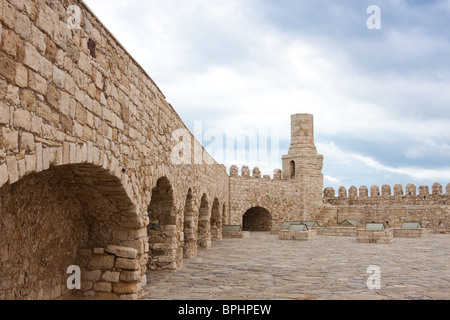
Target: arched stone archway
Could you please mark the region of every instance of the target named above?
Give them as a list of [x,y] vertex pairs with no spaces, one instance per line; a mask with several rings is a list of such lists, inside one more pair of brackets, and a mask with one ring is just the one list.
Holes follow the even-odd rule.
[[170,182],[166,177],[162,177],[157,181],[156,185],[152,190],[152,196],[150,204],[148,208],[149,224],[147,228],[148,234],[150,254],[149,255],[149,267],[151,270],[176,269],[178,266],[177,261],[177,252],[173,245],[177,243],[176,211],[174,207],[174,201],[173,190]]
[[200,207],[199,209],[198,228],[197,244],[199,248],[207,248],[211,247],[210,221],[210,217],[209,204],[206,194],[202,196]]
[[211,212],[210,227],[211,238],[214,239],[221,239],[222,237],[222,217],[220,211],[220,204],[218,199],[216,198],[213,203]]
[[271,229],[272,216],[270,212],[266,209],[261,207],[252,207],[251,209],[247,210],[243,216],[243,221],[242,223],[244,231],[270,231]]
[[188,259],[195,257],[197,253],[197,249],[196,228],[194,207],[193,200],[192,191],[193,190],[189,189],[186,199],[184,210],[183,235],[183,258]]
[[[141,275],[145,274],[145,266],[140,265],[138,256],[145,253],[128,246],[123,240],[123,234],[136,234],[136,238],[131,240],[140,241],[137,230],[143,225],[136,214],[134,205],[128,196],[119,179],[105,169],[89,164],[54,166],[48,170],[27,175],[11,185],[5,185],[0,188],[0,225],[2,230],[0,237],[0,299],[55,299],[77,295],[93,298],[111,297],[120,295],[118,286],[127,285],[119,282],[122,270],[116,267],[116,256],[109,252],[118,246],[126,247],[130,260]],[[68,276],[67,270],[72,264],[81,268],[81,290],[70,291],[66,284]],[[118,278],[116,283],[105,281],[100,287],[98,284],[105,273],[116,273]],[[140,275],[131,285],[135,285],[142,280]],[[88,273],[99,275],[94,278],[87,277]]]

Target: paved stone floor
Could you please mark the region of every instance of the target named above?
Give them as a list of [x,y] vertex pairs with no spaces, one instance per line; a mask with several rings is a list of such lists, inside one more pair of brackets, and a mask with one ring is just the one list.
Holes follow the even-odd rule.
[[[424,239],[411,239],[395,238],[393,245],[356,243],[355,238],[318,236],[316,239],[305,242],[278,240],[278,236],[267,233],[252,233],[250,238],[242,239],[226,239],[214,242],[211,249],[200,251],[196,258],[185,261],[185,267],[175,272],[153,272],[148,274],[148,283],[143,299],[152,300],[281,300],[300,299],[343,300],[377,300],[381,299],[400,300],[427,299],[450,300],[450,235],[434,235]],[[369,290],[366,283],[369,276],[366,269],[373,264],[381,268],[381,290]]]

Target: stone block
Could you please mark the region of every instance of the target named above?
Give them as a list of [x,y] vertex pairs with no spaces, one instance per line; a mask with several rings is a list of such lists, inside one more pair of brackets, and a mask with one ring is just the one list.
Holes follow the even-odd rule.
[[14,127],[19,128],[26,129],[24,130],[30,131],[31,129],[31,115],[27,110],[21,109],[16,109],[13,116],[13,121]]
[[110,269],[114,267],[115,258],[114,259],[114,256],[107,255],[109,256],[93,256],[89,263],[89,267],[91,270],[96,269]]
[[25,49],[24,64],[29,67],[36,72],[39,72],[40,66],[41,56],[37,50],[32,44],[28,43],[25,44]]
[[0,187],[4,185],[9,179],[8,169],[6,163],[2,165],[0,165]]
[[18,169],[18,165],[17,160],[15,156],[9,156],[7,157],[6,158],[6,163],[8,168],[9,182],[11,184],[12,184],[18,181],[19,177]]
[[2,102],[0,100],[0,124],[5,124],[5,125],[9,123],[10,121],[10,108]]
[[18,149],[18,132],[7,127],[2,127],[1,130],[0,142],[0,146],[6,151],[13,151]]
[[107,282],[97,282],[99,283],[95,283],[93,287],[93,290],[97,292],[110,293],[112,290],[112,284]]
[[16,62],[12,59],[2,52],[0,52],[0,76],[3,76],[7,81],[11,82],[11,83],[15,81],[16,73]]
[[20,135],[20,150],[21,150],[28,151],[26,152],[32,151],[35,149],[34,136],[30,133],[26,132],[22,132]]
[[127,270],[138,270],[140,269],[140,265],[138,260],[133,259],[117,258],[116,261],[116,265],[115,263],[116,268]]
[[120,272],[117,272],[107,271],[102,275],[101,280],[112,283],[116,283],[119,282],[120,274]]
[[17,64],[16,69],[15,83],[20,87],[22,88],[27,87],[28,83],[28,71],[26,67],[25,67],[21,64]]
[[135,282],[140,280],[141,278],[141,272],[139,271],[122,271],[120,274],[120,281],[125,282]]
[[[93,281],[99,281],[101,276],[101,270],[94,270],[92,271],[86,271],[82,273],[82,277],[84,280]],[[90,290],[92,287],[88,289]]]
[[117,283],[113,284],[113,292],[117,294],[133,294],[137,292],[137,284],[133,283]]

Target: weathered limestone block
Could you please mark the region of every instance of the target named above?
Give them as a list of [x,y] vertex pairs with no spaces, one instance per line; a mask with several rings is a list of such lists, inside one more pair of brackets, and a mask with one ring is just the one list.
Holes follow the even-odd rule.
[[394,229],[386,229],[382,231],[369,230],[363,229],[359,229],[358,228],[356,237],[357,243],[370,243],[389,244],[393,243],[394,239]]
[[140,265],[138,260],[134,259],[117,258],[115,264],[116,268],[120,269],[129,270],[138,270],[140,269]]
[[1,129],[0,144],[5,151],[13,151],[17,149],[18,149],[19,145],[18,138],[19,136],[17,131],[9,128],[7,127],[2,127]]
[[95,256],[90,260],[89,265],[90,270],[101,269],[110,269],[114,267],[114,262],[115,260],[114,256],[109,255],[106,255],[102,256]]
[[113,292],[117,294],[133,294],[137,292],[138,286],[136,283],[117,283],[113,284]]
[[99,292],[109,293],[112,291],[112,287],[111,283],[105,282],[98,282],[94,284],[93,289],[94,291]]
[[125,270],[120,273],[120,279],[118,279],[122,282],[136,282],[140,280],[142,276],[140,271],[129,271]]
[[137,257],[138,253],[137,249],[126,247],[114,246],[110,245],[105,248],[105,252],[110,253],[116,256],[116,257],[123,258],[134,259]]
[[[115,283],[119,282],[120,274],[120,272],[114,271],[107,271],[102,275],[101,280],[111,283]],[[108,291],[106,292],[111,292],[109,291]]]
[[1,101],[0,102],[0,124],[5,125],[9,123],[10,119],[10,108]]

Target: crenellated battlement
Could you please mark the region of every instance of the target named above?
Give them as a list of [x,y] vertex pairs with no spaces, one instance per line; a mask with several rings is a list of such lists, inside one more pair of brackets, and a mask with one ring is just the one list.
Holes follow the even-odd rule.
[[280,169],[275,169],[273,172],[273,177],[269,175],[262,175],[260,170],[259,167],[255,167],[252,171],[248,166],[243,166],[240,171],[240,175],[239,172],[239,167],[235,165],[234,165],[232,166],[231,166],[229,171],[231,177],[241,177],[246,178],[259,179],[277,181],[282,180],[282,170]]
[[436,203],[436,201],[443,204],[447,204],[447,202],[450,198],[450,183],[446,186],[444,194],[443,186],[439,183],[434,183],[431,188],[431,193],[428,185],[422,185],[417,188],[414,184],[408,184],[404,189],[402,184],[396,184],[392,189],[390,185],[383,185],[381,188],[376,185],[370,187],[370,189],[366,186],[361,186],[358,190],[356,186],[351,186],[348,190],[342,186],[336,191],[334,188],[330,187],[325,188],[323,192],[323,199],[324,203],[337,204],[361,204],[361,202],[365,204],[376,204],[380,203],[389,204],[387,203],[396,204],[394,203],[405,204]]

